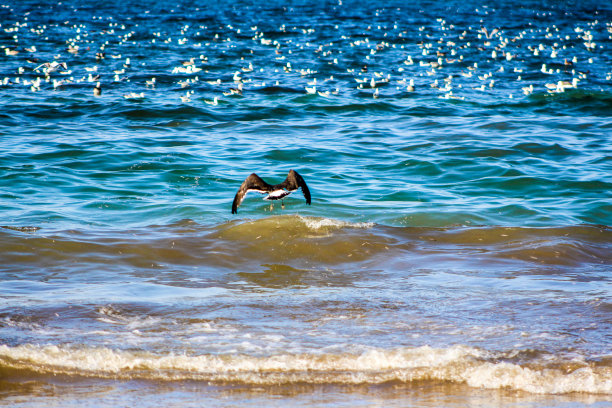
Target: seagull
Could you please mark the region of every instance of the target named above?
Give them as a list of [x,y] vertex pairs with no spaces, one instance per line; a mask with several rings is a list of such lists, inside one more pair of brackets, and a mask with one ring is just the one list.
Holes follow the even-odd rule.
[[49,74],[56,71],[60,68],[62,68],[66,71],[68,69],[67,64],[64,62],[51,61],[53,62],[47,62],[42,64],[36,68],[35,67],[34,71],[38,71],[40,68],[44,67],[43,71],[45,74]]
[[491,33],[488,33],[488,31],[486,27],[482,27],[480,31],[481,32],[485,35],[487,39],[491,39],[494,36],[499,32],[499,30],[498,28],[494,28]]
[[237,208],[242,202],[246,194],[250,191],[255,191],[267,195],[263,200],[277,200],[282,199],[298,189],[301,188],[307,204],[311,204],[311,197],[310,192],[303,178],[295,170],[290,170],[287,177],[282,183],[274,185],[270,185],[254,173],[247,177],[240,187],[234,198],[232,206],[232,214],[237,214]]

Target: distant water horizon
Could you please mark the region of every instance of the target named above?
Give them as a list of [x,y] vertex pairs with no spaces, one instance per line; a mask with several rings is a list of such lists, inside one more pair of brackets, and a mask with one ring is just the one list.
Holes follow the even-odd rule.
[[[158,2],[25,1],[0,5],[0,262],[0,404],[14,407],[151,405],[194,406],[390,406],[605,407],[612,401],[612,59],[612,6],[598,2],[504,2],[498,6],[471,2],[237,2],[229,3]],[[231,203],[245,177],[254,172],[271,184],[282,182],[291,168],[299,172],[313,195],[309,206],[299,190],[280,202],[263,201],[259,193],[249,192],[235,215]]]

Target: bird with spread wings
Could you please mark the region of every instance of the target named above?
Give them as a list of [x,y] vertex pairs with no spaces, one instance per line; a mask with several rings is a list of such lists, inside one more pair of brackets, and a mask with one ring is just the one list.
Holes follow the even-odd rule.
[[238,206],[242,203],[246,194],[250,191],[258,192],[267,195],[263,200],[277,200],[282,199],[300,188],[306,200],[306,204],[311,204],[311,196],[307,185],[302,177],[295,170],[290,170],[286,178],[282,183],[274,185],[269,184],[259,177],[257,174],[253,173],[246,178],[240,187],[234,198],[232,206],[232,214],[236,214]]

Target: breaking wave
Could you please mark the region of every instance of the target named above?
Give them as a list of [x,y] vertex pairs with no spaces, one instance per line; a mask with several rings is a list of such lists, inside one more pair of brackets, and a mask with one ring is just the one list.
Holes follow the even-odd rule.
[[262,357],[246,355],[198,355],[174,354],[158,355],[148,352],[114,350],[107,348],[94,348],[50,345],[44,346],[28,344],[13,347],[0,345],[0,367],[54,375],[68,375],[105,378],[167,380],[190,380],[255,385],[296,384],[379,384],[391,382],[407,383],[421,381],[465,383],[470,386],[492,389],[504,388],[542,394],[587,393],[612,394],[612,363],[609,359],[588,362],[579,357],[561,359],[551,355],[529,351],[515,351],[504,353],[495,353],[465,346],[455,346],[447,348],[418,347],[389,350],[371,349],[359,354],[285,354]]
[[294,216],[273,216],[255,220],[225,222],[210,226],[187,220],[164,226],[152,226],[140,229],[96,232],[72,231],[48,232],[43,229],[0,229],[1,258],[5,268],[15,267],[21,270],[26,264],[46,268],[64,264],[68,258],[75,265],[106,265],[112,255],[115,264],[142,267],[161,264],[193,264],[233,268],[239,266],[283,263],[297,268],[316,261],[318,265],[333,265],[365,261],[382,262],[392,257],[418,262],[424,267],[432,264],[438,265],[447,258],[464,262],[525,262],[543,265],[570,266],[585,264],[605,264],[610,262],[610,245],[612,232],[608,226],[581,225],[562,227],[536,228],[475,226],[471,227],[461,226],[440,228],[426,227],[393,227],[370,223],[355,223],[331,218]]

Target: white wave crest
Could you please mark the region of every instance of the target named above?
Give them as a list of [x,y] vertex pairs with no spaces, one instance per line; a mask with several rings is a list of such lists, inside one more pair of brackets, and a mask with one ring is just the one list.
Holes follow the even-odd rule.
[[376,224],[369,222],[357,223],[353,223],[345,221],[327,218],[307,217],[297,215],[298,219],[306,225],[309,229],[314,230],[319,230],[325,228],[361,228],[365,229],[373,227]]
[[289,354],[261,357],[242,355],[203,355],[195,356],[171,354],[159,355],[148,352],[119,351],[105,348],[23,345],[13,347],[0,345],[0,364],[19,369],[34,370],[45,373],[134,379],[133,378],[174,380],[185,379],[252,384],[257,385],[299,383],[322,384],[378,384],[390,381],[410,382],[415,381],[450,381],[486,388],[506,388],[531,392],[559,394],[575,392],[612,394],[612,367],[584,363],[576,365],[575,369],[560,368],[563,364],[523,366],[507,362],[497,362],[489,353],[470,347],[460,346],[438,349],[429,347],[403,348],[392,350],[372,350],[359,354]]

